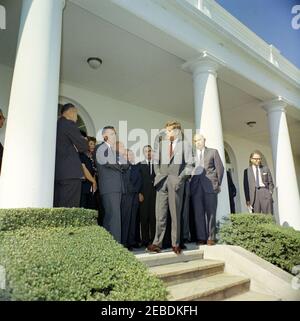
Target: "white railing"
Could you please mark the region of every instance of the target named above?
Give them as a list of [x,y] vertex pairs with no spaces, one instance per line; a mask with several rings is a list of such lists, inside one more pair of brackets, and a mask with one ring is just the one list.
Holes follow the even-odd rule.
[[258,36],[236,18],[233,16],[221,6],[213,0],[181,0],[188,2],[214,21],[218,25],[240,41],[250,49],[280,70],[285,73],[296,82],[300,85],[300,70],[286,58],[280,54],[280,51],[274,46],[267,43]]

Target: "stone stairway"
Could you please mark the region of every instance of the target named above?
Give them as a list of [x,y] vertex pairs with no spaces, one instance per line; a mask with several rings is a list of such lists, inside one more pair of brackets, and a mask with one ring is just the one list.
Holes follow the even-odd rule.
[[264,301],[277,300],[277,298],[250,290],[250,279],[243,276],[229,274],[224,271],[225,267],[225,263],[221,261],[208,259],[203,259],[203,251],[198,249],[194,250],[185,251],[181,254],[177,255],[172,252],[164,252],[157,254],[147,254],[137,255],[137,258],[149,267],[151,273],[163,280],[166,284],[169,292],[168,301],[195,301],[218,300],[251,301]]

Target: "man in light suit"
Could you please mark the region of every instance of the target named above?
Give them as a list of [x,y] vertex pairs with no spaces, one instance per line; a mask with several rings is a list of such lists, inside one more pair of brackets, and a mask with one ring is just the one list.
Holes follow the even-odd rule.
[[273,214],[273,200],[272,195],[274,187],[272,176],[270,171],[268,167],[262,165],[261,161],[262,157],[260,152],[256,151],[251,153],[249,161],[249,167],[244,170],[244,190],[247,207],[248,207],[250,212],[259,213],[268,213]]
[[205,145],[205,139],[203,135],[197,134],[194,136],[195,154],[195,167],[190,184],[190,190],[195,221],[195,226],[197,242],[198,245],[202,244],[215,245],[216,216],[218,196],[224,173],[224,166],[217,150],[212,148],[207,148]]
[[99,189],[102,205],[104,209],[103,227],[112,234],[117,242],[121,243],[121,207],[122,195],[125,191],[123,176],[124,172],[128,169],[129,165],[124,163],[120,158],[121,158],[118,152],[116,144],[116,132],[113,126],[107,126],[102,129],[103,142],[95,147],[95,157],[98,171]]
[[149,252],[159,252],[161,248],[166,230],[167,224],[167,216],[169,210],[171,217],[171,235],[172,249],[176,254],[180,254],[182,250],[180,246],[181,216],[185,183],[192,171],[192,153],[187,141],[183,141],[180,122],[172,121],[165,124],[165,137],[159,139],[154,154],[154,168],[156,175],[154,185],[157,191],[156,202],[156,232],[153,243],[147,247]]
[[61,116],[57,122],[56,154],[55,173],[54,207],[80,207],[81,189],[82,181],[84,175],[80,158],[79,153],[83,153],[88,151],[88,142],[82,135],[76,124],[77,120],[77,110],[74,104],[68,103],[61,108]]

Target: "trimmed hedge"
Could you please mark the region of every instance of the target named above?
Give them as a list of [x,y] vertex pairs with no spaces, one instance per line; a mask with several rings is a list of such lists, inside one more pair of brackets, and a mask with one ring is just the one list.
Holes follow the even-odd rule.
[[284,227],[276,225],[272,216],[263,214],[231,214],[228,220],[220,227],[220,243],[240,246],[252,252],[273,264],[291,273],[293,267],[300,264],[300,232],[290,227]]
[[41,209],[33,208],[26,208],[24,209],[0,209],[0,231],[4,231],[13,230],[25,227],[33,227],[37,228],[52,227],[83,226],[95,225],[97,218],[97,212],[93,210],[88,210],[80,208],[74,208],[70,209],[64,208]]
[[[35,229],[26,227],[17,230],[0,232],[0,264],[5,267],[7,279],[7,290],[2,292],[2,299],[13,300],[166,300],[167,292],[161,280],[149,274],[148,269],[129,252],[116,242],[108,232],[97,226],[84,226],[80,227],[52,227]],[[50,220],[51,214],[42,216],[47,217],[48,223],[56,225]],[[67,222],[70,217],[66,214]],[[21,226],[12,224],[7,226]],[[27,223],[32,221],[28,219]]]
[[4,266],[6,271],[6,290],[0,290],[0,300],[53,300],[57,301],[78,300],[167,300],[167,291],[162,281],[150,274],[146,266],[137,260],[134,255],[118,244],[108,232],[97,225],[97,211],[74,208],[34,209],[28,208],[26,209],[0,209],[0,265]]

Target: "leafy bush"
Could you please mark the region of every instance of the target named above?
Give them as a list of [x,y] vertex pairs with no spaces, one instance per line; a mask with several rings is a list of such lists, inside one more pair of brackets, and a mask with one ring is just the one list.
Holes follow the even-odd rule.
[[88,210],[80,208],[71,208],[73,209],[61,208],[43,209],[35,208],[28,208],[24,209],[0,209],[0,231],[15,230],[24,227],[34,227],[38,228],[51,227],[82,226],[92,225],[96,224],[97,212],[92,210]]
[[[112,236],[102,228],[95,225],[93,226],[69,227],[48,227],[35,229],[28,227],[0,233],[0,265],[4,266],[6,270],[7,282],[6,299],[13,300],[166,300],[167,293],[162,281],[149,274],[148,269],[129,252],[113,240]],[[52,226],[51,214],[47,215],[43,214]],[[69,221],[70,217],[66,215],[66,221],[74,223],[74,219]],[[37,217],[34,221],[43,226]],[[62,218],[58,214],[55,218]],[[3,226],[17,226],[17,224]],[[2,300],[4,295],[2,290]]]
[[220,227],[220,242],[223,243],[240,246],[252,252],[273,264],[291,273],[293,266],[300,264],[300,232],[290,227],[283,227],[276,225],[271,215],[259,214],[231,214],[228,221]]

